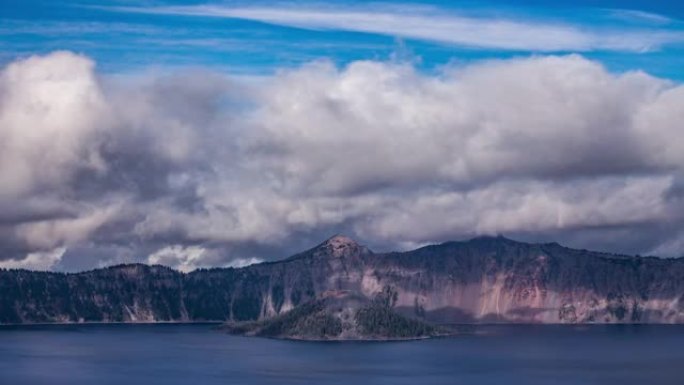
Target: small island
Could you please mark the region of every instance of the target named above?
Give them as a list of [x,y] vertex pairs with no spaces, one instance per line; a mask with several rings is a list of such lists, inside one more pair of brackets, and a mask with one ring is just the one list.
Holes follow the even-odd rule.
[[319,298],[309,301],[294,308],[289,311],[271,318],[257,321],[239,322],[230,322],[222,325],[221,329],[232,334],[287,339],[322,341],[365,340],[370,341],[410,340],[450,335],[447,330],[431,324],[399,314],[393,309],[396,301],[397,293],[387,286],[383,291],[371,299],[360,294],[349,291],[328,291]]

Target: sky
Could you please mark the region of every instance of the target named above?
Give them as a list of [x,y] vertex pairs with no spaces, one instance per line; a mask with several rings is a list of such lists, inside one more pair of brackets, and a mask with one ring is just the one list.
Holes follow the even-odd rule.
[[287,257],[341,232],[378,251],[405,250],[445,241],[500,234],[526,242],[559,242],[568,246],[617,253],[679,257],[684,255],[684,6],[672,1],[430,1],[394,2],[232,1],[0,0],[0,268],[76,271],[129,262],[157,263],[188,271],[199,267],[238,266]]

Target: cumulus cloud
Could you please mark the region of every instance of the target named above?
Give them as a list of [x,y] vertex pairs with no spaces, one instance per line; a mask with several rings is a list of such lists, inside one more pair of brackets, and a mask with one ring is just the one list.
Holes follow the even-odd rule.
[[103,170],[104,166],[97,150],[98,132],[107,128],[98,123],[106,121],[107,107],[97,83],[93,69],[94,64],[90,59],[67,52],[56,52],[47,57],[32,57],[9,64],[0,74],[0,183],[3,187],[0,191],[0,198],[15,197],[43,188],[51,187],[67,179],[79,169]]
[[205,71],[123,78],[97,74],[92,60],[66,51],[14,61],[0,73],[0,238],[2,266],[45,268],[91,268],[105,263],[139,261],[169,265],[185,271],[208,266],[237,266],[286,256],[333,233],[344,232],[381,248],[396,248],[499,232],[537,239],[568,241],[570,245],[626,252],[680,255],[684,222],[681,190],[684,161],[681,123],[684,119],[684,86],[639,72],[616,74],[581,56],[545,56],[482,62],[463,67],[451,67],[438,74],[423,74],[407,63],[360,61],[341,68],[322,60],[254,82]]
[[199,268],[220,267],[232,267],[239,268],[263,262],[263,260],[255,257],[230,259],[228,262],[222,261],[217,250],[213,250],[198,246],[171,245],[158,250],[148,256],[146,262],[149,264],[157,264],[171,267],[183,272],[189,272]]
[[174,245],[165,247],[151,254],[147,259],[147,263],[152,264],[158,264],[172,267],[184,272],[192,271],[201,266],[203,255],[207,252],[204,248],[196,246],[188,246]]
[[[341,193],[352,193],[384,186],[435,182],[464,187],[502,178],[528,177],[537,178],[563,178],[613,174],[672,166],[681,160],[676,156],[662,158],[649,152],[656,146],[667,145],[673,126],[665,123],[663,132],[656,136],[644,134],[656,114],[635,125],[635,112],[657,103],[656,99],[672,91],[665,82],[640,73],[629,73],[619,76],[610,75],[602,66],[577,56],[502,61],[480,64],[437,77],[425,77],[410,67],[374,62],[357,62],[340,71],[329,64],[317,64],[285,75],[264,93],[259,134],[265,133],[258,144],[266,149],[264,156],[276,155],[271,162],[279,175],[299,186]],[[281,155],[290,160],[277,159]]]
[[50,270],[59,263],[66,250],[63,246],[49,251],[28,253],[25,257],[20,260],[12,260],[14,259],[0,261],[0,268],[9,269],[25,269],[41,271],[46,271]]

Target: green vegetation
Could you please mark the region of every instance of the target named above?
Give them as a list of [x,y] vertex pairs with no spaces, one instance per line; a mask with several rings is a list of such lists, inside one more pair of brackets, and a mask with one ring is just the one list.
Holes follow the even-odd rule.
[[326,312],[324,301],[316,300],[302,305],[280,316],[274,318],[265,322],[255,335],[266,336],[296,337],[300,336],[319,339],[329,338],[338,336],[342,331],[342,323],[338,318]]
[[331,293],[326,297],[304,303],[285,313],[263,321],[228,323],[223,329],[234,334],[287,338],[322,340],[329,339],[399,339],[422,338],[442,334],[437,328],[423,322],[405,317],[395,312],[393,308],[397,300],[397,292],[389,287],[385,287],[372,301],[359,294],[341,292]]
[[324,339],[337,337],[342,331],[342,323],[340,319],[326,312],[325,300],[314,300],[301,305],[283,314],[267,320],[260,321],[229,323],[225,325],[224,329],[235,334],[241,334],[270,337]]
[[367,337],[386,338],[408,338],[425,337],[437,334],[438,330],[433,326],[419,320],[411,319],[396,313],[393,309],[398,297],[396,290],[386,285],[369,305],[361,308],[356,312],[355,319],[359,333]]
[[355,317],[356,322],[361,334],[368,337],[391,338],[408,338],[425,337],[434,335],[438,332],[434,327],[423,322],[405,317],[394,312],[391,308],[376,305],[372,305],[358,310]]

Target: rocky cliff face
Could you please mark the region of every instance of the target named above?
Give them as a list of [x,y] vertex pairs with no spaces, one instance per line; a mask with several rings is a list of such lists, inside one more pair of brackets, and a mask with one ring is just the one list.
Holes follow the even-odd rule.
[[62,322],[122,322],[258,320],[282,314],[301,304],[314,300],[331,291],[343,291],[371,298],[390,287],[396,294],[395,310],[405,315],[438,323],[528,322],[551,323],[684,323],[684,260],[630,257],[570,249],[556,244],[526,244],[499,237],[484,237],[465,242],[452,242],[431,246],[408,252],[376,254],[346,237],[336,236],[312,249],[279,262],[264,263],[239,269],[208,269],[184,274],[161,266],[125,265],[76,274],[0,270],[0,323]]

